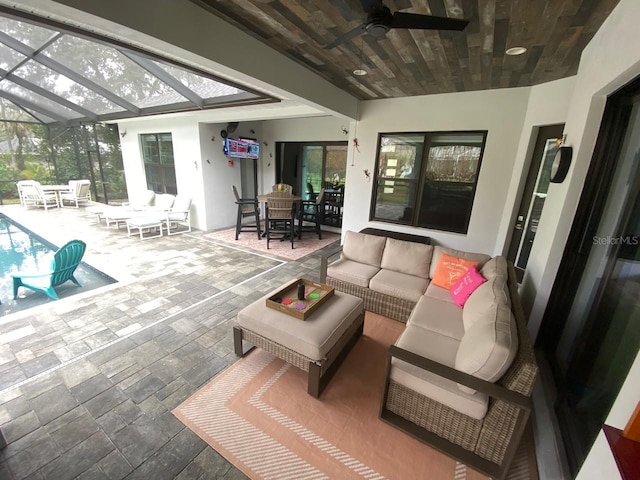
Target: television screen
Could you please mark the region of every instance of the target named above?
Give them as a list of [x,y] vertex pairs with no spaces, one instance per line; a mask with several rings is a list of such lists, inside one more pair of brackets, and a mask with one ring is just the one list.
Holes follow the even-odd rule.
[[224,153],[227,157],[234,158],[242,158],[259,159],[259,143],[255,140],[240,138],[225,138]]

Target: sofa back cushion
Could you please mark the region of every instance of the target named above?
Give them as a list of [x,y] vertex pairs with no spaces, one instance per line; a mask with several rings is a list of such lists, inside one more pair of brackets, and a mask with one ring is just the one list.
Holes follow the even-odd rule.
[[[515,319],[508,305],[494,304],[485,313],[484,318],[478,321],[469,329],[465,333],[461,341],[456,355],[455,368],[459,370],[490,382],[494,382],[500,379],[510,366],[516,355],[518,348],[518,339]],[[476,391],[459,384],[460,389],[466,393],[472,394]]]
[[399,240],[387,237],[381,262],[381,268],[419,277],[427,279],[429,276],[429,269],[433,250],[433,246],[417,243]]
[[497,276],[502,276],[506,278],[508,277],[508,270],[507,261],[505,257],[501,256],[496,256],[489,260],[484,265],[480,270],[480,272],[488,281]]
[[385,237],[364,234],[351,231],[346,231],[345,238],[343,245],[342,254],[344,258],[373,266],[380,267],[384,248],[387,240]]
[[437,267],[439,263],[441,254],[445,253],[451,256],[467,260],[478,262],[477,267],[479,271],[491,257],[488,255],[480,253],[467,252],[439,246],[435,246],[433,250],[432,260],[430,266],[429,278],[434,278]]
[[510,308],[511,304],[508,290],[507,277],[501,276],[496,276],[479,286],[469,297],[463,307],[463,321],[465,330],[468,331],[479,321],[486,318],[487,312],[496,304],[505,305]]

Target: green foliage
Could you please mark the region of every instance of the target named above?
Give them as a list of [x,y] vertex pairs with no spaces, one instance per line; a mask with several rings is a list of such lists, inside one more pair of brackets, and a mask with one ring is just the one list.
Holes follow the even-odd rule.
[[[117,126],[100,124],[75,127],[49,127],[31,124],[22,124],[20,131],[25,133],[26,144],[32,145],[33,152],[21,154],[21,168],[16,167],[17,152],[0,155],[0,194],[7,196],[17,193],[13,182],[22,179],[30,179],[45,183],[65,183],[73,179],[86,179],[95,180],[96,185],[92,187],[92,192],[99,194],[97,200],[104,201],[103,182],[106,186],[109,199],[126,200],[126,184]],[[102,164],[102,174],[100,170],[98,158]],[[3,182],[6,178],[12,182]]]
[[25,169],[20,172],[22,179],[35,180],[41,182],[46,181],[49,177],[49,172],[47,168],[43,165],[39,163],[33,162],[26,162]]

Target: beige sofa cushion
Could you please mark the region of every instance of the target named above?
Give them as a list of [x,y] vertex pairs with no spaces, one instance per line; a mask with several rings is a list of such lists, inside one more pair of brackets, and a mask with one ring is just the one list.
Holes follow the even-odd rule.
[[[393,357],[390,373],[390,378],[410,389],[464,414],[476,419],[481,419],[485,416],[488,406],[488,395],[478,392],[471,394],[461,391],[455,382],[409,364]],[[408,325],[396,343],[397,346],[450,367],[454,368],[456,353],[460,343],[453,338],[441,335],[432,331],[415,326]]]
[[411,301],[416,302],[422,297],[429,281],[428,279],[406,274],[390,270],[382,269],[372,277],[369,283],[369,288],[374,291]]
[[433,284],[434,283],[430,282],[426,290],[424,295],[428,297],[447,302],[452,303],[450,304],[455,305],[455,303],[451,295],[450,291],[446,289]]
[[501,256],[496,256],[486,262],[479,272],[483,277],[489,280],[497,276],[502,276],[506,278],[508,277],[508,270],[507,261],[505,257]]
[[497,276],[478,287],[469,297],[463,308],[463,315],[464,327],[467,332],[479,319],[485,318],[488,311],[494,304],[499,304],[511,306],[507,282],[507,278],[502,276]]
[[[460,343],[455,360],[455,368],[459,370],[490,382],[495,382],[504,374],[511,364],[517,352],[518,343],[515,320],[508,305],[493,304],[485,314],[484,319],[479,319],[471,328],[467,330]],[[473,389],[460,385],[459,388],[466,393],[475,393]]]
[[381,263],[381,268],[424,278],[429,278],[429,269],[433,250],[433,246],[390,238],[387,237]]
[[345,239],[343,244],[342,253],[343,258],[365,264],[380,267],[383,253],[387,238],[382,236],[370,235],[351,231],[347,231],[345,235]]
[[241,310],[237,316],[236,321],[240,326],[280,344],[312,360],[324,360],[329,351],[363,311],[363,303],[361,298],[335,291],[334,296],[316,310],[307,320],[303,321],[265,306],[265,299],[279,291],[281,287]]
[[486,261],[488,261],[491,257],[487,254],[467,252],[438,246],[434,246],[430,267],[429,278],[434,278],[436,270],[440,260],[440,256],[443,252],[455,257],[479,262],[477,267],[479,271]]
[[367,288],[371,279],[375,274],[379,272],[380,268],[366,264],[342,258],[329,265],[327,269],[327,276],[330,277]]
[[465,333],[462,318],[462,310],[456,304],[423,295],[419,300],[409,317],[407,321],[407,325],[414,325],[460,341]]

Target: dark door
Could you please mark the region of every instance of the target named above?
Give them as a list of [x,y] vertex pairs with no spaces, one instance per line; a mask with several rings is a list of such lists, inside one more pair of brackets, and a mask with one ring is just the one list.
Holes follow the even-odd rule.
[[549,184],[551,165],[562,138],[564,124],[540,127],[537,138],[525,186],[513,231],[507,258],[515,263],[519,281],[521,281],[524,273],[535,237],[542,212]]
[[557,391],[556,410],[570,465],[574,475],[583,462],[626,378],[640,347],[640,203],[638,194],[640,190],[640,98],[633,95],[640,93],[640,81],[609,99],[595,152],[568,242],[542,325],[538,342],[553,370]]

